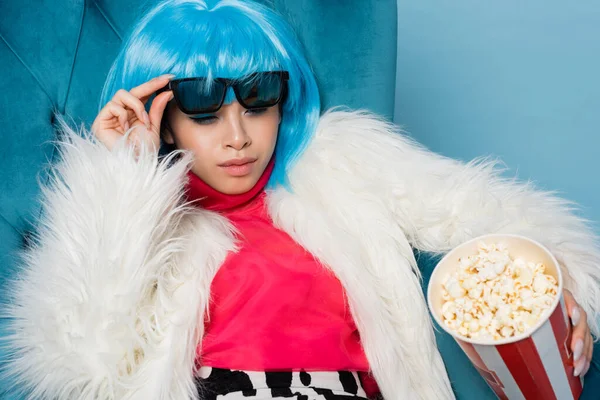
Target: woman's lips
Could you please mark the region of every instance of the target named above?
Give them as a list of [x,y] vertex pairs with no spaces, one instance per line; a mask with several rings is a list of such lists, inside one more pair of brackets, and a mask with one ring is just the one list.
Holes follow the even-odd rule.
[[235,177],[239,177],[247,175],[251,173],[254,167],[256,160],[252,160],[240,162],[240,161],[233,162],[229,162],[219,165],[226,173],[230,175]]

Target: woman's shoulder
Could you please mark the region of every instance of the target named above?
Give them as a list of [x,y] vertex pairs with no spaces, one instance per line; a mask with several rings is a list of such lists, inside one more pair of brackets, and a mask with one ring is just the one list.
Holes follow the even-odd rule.
[[374,156],[379,158],[384,157],[397,156],[399,152],[409,153],[428,152],[426,148],[412,138],[398,125],[394,123],[384,116],[365,109],[354,110],[344,107],[338,106],[329,109],[322,114],[319,120],[313,140],[313,146],[309,146],[309,151],[326,151],[333,152],[342,156]]
[[321,115],[312,141],[299,161],[300,165],[305,164],[318,165],[326,170],[332,167],[338,169],[344,166],[351,169],[375,168],[385,165],[397,167],[404,165],[424,153],[429,151],[404,132],[401,127],[390,121],[385,117],[365,109],[352,110],[344,107],[335,107],[326,111]]
[[374,190],[383,189],[387,182],[402,181],[402,174],[410,174],[410,164],[419,162],[420,157],[425,150],[411,138],[403,133],[402,129],[382,116],[367,110],[351,110],[336,106],[322,114],[311,142],[290,172],[289,176],[292,187],[306,186],[318,191],[329,192],[333,190],[339,191],[356,190],[368,187]]
[[319,119],[315,137],[318,138],[333,136],[369,136],[369,133],[375,132],[380,134],[385,133],[392,135],[397,135],[401,133],[401,129],[382,115],[376,113],[366,109],[353,109],[343,106],[335,106],[323,112]]

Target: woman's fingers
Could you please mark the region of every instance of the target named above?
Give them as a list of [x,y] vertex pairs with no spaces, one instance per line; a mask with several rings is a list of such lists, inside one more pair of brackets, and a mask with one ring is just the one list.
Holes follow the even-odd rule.
[[571,344],[571,348],[574,354],[574,361],[577,361],[583,353],[585,342],[585,331],[588,325],[580,322],[585,321],[584,311],[577,304],[570,291],[564,289],[564,297],[565,303],[569,317],[570,317],[573,328],[573,332]]
[[577,362],[583,359],[585,361],[589,352],[589,336],[586,325],[581,322],[573,329],[573,337],[572,341],[573,357],[574,362],[578,363]]
[[[572,294],[569,290],[565,289],[564,288],[563,295],[568,314],[573,318],[572,314],[574,310],[578,305]],[[576,323],[572,324],[576,326]]]
[[591,360],[591,353],[593,350],[593,342],[587,322],[587,314],[578,304],[569,290],[565,290],[564,293],[565,304],[573,327],[571,346],[573,353],[574,371],[574,375],[577,376],[585,374],[589,368],[589,363]]
[[580,376],[587,365],[587,361],[585,357],[581,357],[578,361],[574,363],[574,376]]
[[119,89],[116,93],[112,100],[112,101],[125,108],[128,108],[133,111],[138,120],[142,122],[149,129],[150,122],[148,114],[145,109],[144,104],[136,97],[129,92],[123,89]]
[[152,103],[151,108],[149,114],[151,129],[156,132],[159,132],[160,127],[164,112],[168,103],[173,97],[172,91],[166,91],[156,96]]
[[574,374],[576,376],[583,375],[587,366],[588,360],[587,355],[589,352],[588,345],[589,347],[589,337],[585,337],[584,339],[583,352],[576,360],[574,356],[575,367]]
[[580,358],[585,359],[586,363],[583,368],[581,374],[582,376],[586,374],[589,369],[589,368],[591,361],[592,354],[593,348],[593,340],[588,327],[586,334],[586,339],[584,347],[584,355]]
[[129,92],[134,96],[139,99],[144,105],[151,95],[159,89],[165,86],[175,75],[171,74],[166,74],[154,78],[136,87],[132,88]]
[[129,128],[128,117],[128,113],[124,108],[113,102],[109,101],[101,111],[96,120],[92,126],[92,130],[96,135],[100,141],[110,148],[112,148],[114,144]]
[[115,117],[117,117],[120,127],[122,127],[124,132],[128,129],[128,122],[129,116],[127,110],[112,101],[107,104],[107,111]]
[[111,149],[118,140],[132,127],[136,127],[128,139],[134,142],[145,141],[150,141],[157,150],[160,146],[160,124],[167,103],[172,96],[172,92],[168,91],[155,97],[150,112],[146,112],[145,105],[151,95],[164,86],[175,76],[169,74],[157,77],[134,88],[129,91],[122,89],[118,90],[113,97],[101,110],[92,125],[92,130],[101,142]]

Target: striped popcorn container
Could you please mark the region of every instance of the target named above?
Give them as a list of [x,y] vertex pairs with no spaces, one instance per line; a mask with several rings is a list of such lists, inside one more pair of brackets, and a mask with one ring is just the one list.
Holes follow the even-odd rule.
[[[548,250],[538,242],[522,236],[505,234],[494,234],[479,237],[466,242],[449,252],[438,264],[432,273],[427,292],[428,305],[435,320],[442,328],[454,338],[499,399],[530,399],[559,400],[578,399],[583,389],[583,379],[573,376],[573,359],[570,345],[571,341],[571,326],[562,294],[563,282],[558,262]],[[500,340],[487,340],[465,337],[450,329],[443,321],[442,311],[443,299],[443,284],[449,275],[458,269],[460,258],[478,254],[478,246],[481,241],[487,244],[505,244],[512,258],[544,263],[545,273],[554,276],[558,283],[558,294],[549,309],[545,311],[535,325],[528,330],[518,335]]]

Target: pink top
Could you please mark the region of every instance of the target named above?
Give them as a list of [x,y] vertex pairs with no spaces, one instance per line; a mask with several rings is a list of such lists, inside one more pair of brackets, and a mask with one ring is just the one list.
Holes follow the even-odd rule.
[[[232,197],[217,193],[197,177],[190,175],[190,192],[211,209],[219,211],[228,218],[238,231],[239,251],[228,256],[212,281],[210,306],[205,322],[205,333],[197,355],[199,365],[233,369],[255,371],[299,370],[314,371],[369,371],[369,365],[361,345],[359,334],[347,304],[343,288],[337,277],[283,231],[276,228],[266,210],[264,186],[272,169],[270,165],[251,198],[239,198],[232,203]],[[377,387],[369,375],[361,374],[367,393],[377,393]],[[214,197],[227,196],[227,201],[219,202]],[[211,194],[201,199],[199,193]]]
[[211,288],[212,299],[202,347],[201,364],[209,366],[245,370],[294,370],[333,371],[342,370],[369,371],[369,366],[361,345],[358,332],[345,300],[342,287],[338,279],[284,232],[275,228],[265,210],[263,193],[248,205],[225,213],[241,234],[241,248],[239,252],[230,254],[214,278]]

